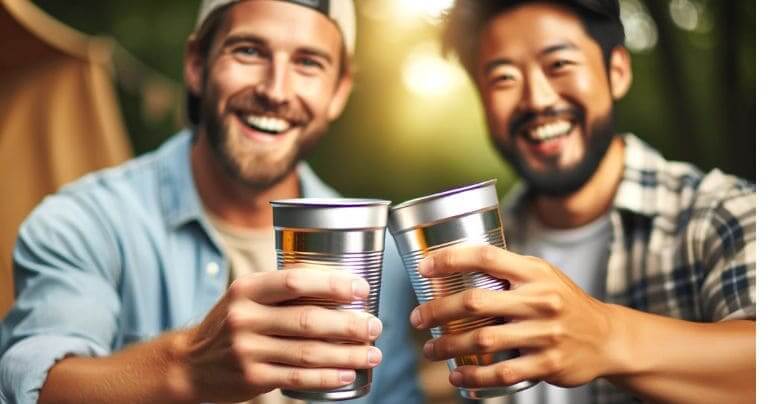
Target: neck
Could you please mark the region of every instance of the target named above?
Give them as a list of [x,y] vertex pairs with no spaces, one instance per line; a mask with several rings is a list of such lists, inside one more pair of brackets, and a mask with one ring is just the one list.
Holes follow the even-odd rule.
[[300,197],[300,184],[297,170],[295,169],[279,182],[263,189],[254,189],[239,182],[228,173],[223,165],[214,155],[203,134],[198,130],[197,137],[193,146],[191,154],[193,176],[199,194],[206,210],[224,222],[234,226],[255,229],[271,228],[273,224],[270,200]]
[[624,142],[620,136],[615,136],[595,173],[586,184],[573,194],[563,197],[535,196],[533,203],[533,209],[539,221],[548,227],[565,229],[578,227],[589,223],[609,211],[623,174],[624,156]]

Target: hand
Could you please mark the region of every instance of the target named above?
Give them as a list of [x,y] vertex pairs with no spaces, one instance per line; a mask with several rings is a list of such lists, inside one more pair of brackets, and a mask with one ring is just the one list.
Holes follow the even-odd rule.
[[[370,314],[330,310],[314,306],[282,306],[278,304],[301,297],[318,297],[343,302],[366,299],[370,287],[363,279],[344,273],[317,269],[295,268],[288,270],[257,274],[235,281],[229,289],[200,325],[182,334],[180,345],[183,380],[180,396],[198,401],[243,401],[276,388],[299,389],[332,389],[352,383],[356,374],[353,369],[372,368],[381,361],[381,352],[369,344],[381,334],[382,326],[381,321]],[[343,344],[328,341],[344,341]]]
[[454,320],[473,317],[498,317],[508,320],[504,324],[485,327],[460,334],[443,336],[427,342],[424,347],[425,356],[433,360],[443,360],[465,354],[495,352],[519,349],[524,353],[519,357],[488,366],[460,366],[451,373],[450,380],[455,386],[480,387],[511,385],[524,380],[542,380],[559,386],[570,387],[583,384],[611,371],[613,364],[611,339],[613,326],[610,305],[604,304],[585,293],[557,268],[538,258],[518,255],[493,246],[458,246],[437,251],[420,263],[419,270],[424,277],[438,277],[461,272],[483,272],[511,283],[511,291],[495,291],[476,288],[425,303],[411,313],[411,324],[420,329],[426,329]]

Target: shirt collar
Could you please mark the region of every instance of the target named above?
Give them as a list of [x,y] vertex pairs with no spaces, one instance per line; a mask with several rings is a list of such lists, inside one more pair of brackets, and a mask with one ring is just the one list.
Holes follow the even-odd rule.
[[[177,228],[193,221],[205,223],[205,213],[193,177],[191,163],[192,134],[187,128],[174,136],[158,150],[159,175],[161,202],[167,227]],[[321,181],[306,162],[300,161],[297,167],[299,176],[302,197],[332,198],[340,196],[335,191]]]
[[[659,177],[666,164],[666,160],[654,149],[633,134],[626,134],[622,135],[625,144],[625,158],[622,178],[614,198],[613,207],[619,210],[624,210],[647,216],[655,216],[659,211]],[[502,204],[503,210],[516,218],[524,217],[524,212],[532,196],[530,189],[524,181],[519,181],[515,187],[503,198]]]

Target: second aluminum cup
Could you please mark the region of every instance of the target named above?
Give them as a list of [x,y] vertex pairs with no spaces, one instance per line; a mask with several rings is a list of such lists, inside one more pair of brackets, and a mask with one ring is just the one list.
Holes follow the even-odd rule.
[[[420,304],[472,288],[483,288],[495,290],[509,289],[509,283],[479,272],[432,278],[422,277],[418,270],[419,263],[432,252],[447,247],[465,243],[476,244],[489,244],[502,248],[506,248],[498,206],[498,200],[495,188],[496,180],[491,180],[407,201],[390,209],[389,228],[395,239],[399,253],[403,261]],[[502,319],[487,317],[456,320],[431,329],[432,336],[436,338],[444,334],[459,334],[479,328],[502,323]],[[536,382],[524,381],[513,385],[490,388],[459,388],[460,394],[468,399],[479,399],[509,395],[532,386]],[[447,364],[451,370],[463,365],[490,365],[519,355],[517,351],[492,354],[481,354],[465,355],[450,359]]]
[[[289,304],[316,305],[331,309],[367,312],[377,317],[386,225],[389,201],[370,199],[308,199],[272,200],[278,270],[288,270],[295,265],[306,265],[351,273],[366,279],[370,286],[368,299],[349,303],[317,298],[298,298]],[[355,379],[351,384],[332,390],[281,390],[284,395],[298,399],[316,401],[347,400],[363,396],[371,390],[372,369],[357,369]]]

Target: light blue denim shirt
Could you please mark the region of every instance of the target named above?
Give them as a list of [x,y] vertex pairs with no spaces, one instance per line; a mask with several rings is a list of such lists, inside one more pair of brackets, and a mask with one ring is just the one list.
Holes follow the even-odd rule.
[[[193,181],[190,159],[192,139],[189,131],[182,131],[155,151],[120,166],[88,175],[44,200],[22,224],[14,253],[16,302],[0,326],[0,402],[35,403],[48,371],[56,361],[68,355],[102,356],[121,349],[128,344],[153,338],[164,331],[191,326],[201,321],[227,288],[229,275],[227,260],[214,240]],[[383,352],[383,362],[375,371],[372,391],[360,403],[419,403],[423,400],[417,383],[416,358],[409,336],[408,316],[415,300],[393,240],[389,235],[386,241],[380,309],[384,330],[376,344]],[[337,193],[322,182],[304,162],[299,167],[302,195],[306,197],[338,197]]]

